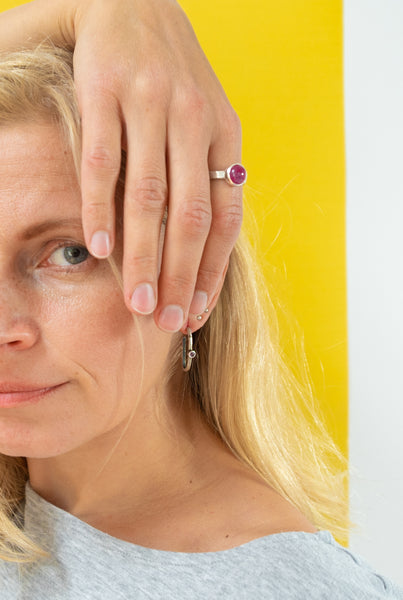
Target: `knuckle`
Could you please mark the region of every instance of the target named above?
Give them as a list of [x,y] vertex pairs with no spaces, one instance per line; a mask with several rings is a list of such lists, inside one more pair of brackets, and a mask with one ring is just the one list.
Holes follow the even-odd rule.
[[214,227],[221,237],[226,240],[231,240],[237,237],[240,230],[243,216],[242,203],[240,202],[233,202],[231,205],[227,206],[225,210],[217,211],[214,216]]
[[109,149],[105,144],[98,144],[89,149],[84,156],[84,160],[85,166],[92,170],[100,171],[116,175],[120,169],[120,157]]
[[103,218],[104,219],[109,216],[109,212],[108,207],[106,202],[94,200],[91,200],[84,204],[83,211],[83,217],[85,221],[89,220],[93,221],[96,219],[98,220]]
[[156,271],[156,263],[157,261],[156,256],[152,256],[148,254],[143,254],[145,255],[131,256],[129,260],[129,267],[138,274],[141,273],[147,274],[148,276]]
[[160,214],[166,204],[167,196],[167,181],[161,177],[152,175],[152,176],[143,177],[136,181],[128,199],[130,204],[134,207],[136,211],[141,213],[146,212],[156,213]]
[[210,206],[205,198],[196,197],[188,200],[185,207],[178,213],[178,224],[188,231],[191,231],[193,235],[198,233],[203,234],[210,229],[212,218]]
[[204,94],[194,86],[187,86],[179,95],[177,101],[177,107],[180,114],[199,123],[203,123],[210,118],[210,106]]
[[211,290],[215,289],[223,271],[223,267],[221,265],[221,269],[218,265],[210,265],[208,266],[200,266],[198,274],[198,280],[203,283],[203,289]]
[[184,303],[184,296],[190,297],[193,291],[194,285],[194,278],[190,277],[186,277],[186,275],[182,274],[177,274],[169,276],[166,280],[165,283],[165,292],[168,297],[180,297],[180,302]]
[[122,81],[122,77],[127,74],[121,62],[114,60],[113,63],[103,62],[103,68],[101,69],[96,66],[94,66],[90,75],[89,80],[91,89],[105,98],[116,98],[116,89],[119,88]]
[[83,208],[83,229],[88,231],[93,230],[93,231],[102,230],[112,230],[113,226],[113,214],[112,217],[106,205],[90,203]]
[[227,106],[223,112],[220,117],[220,128],[224,135],[228,138],[234,142],[238,142],[242,136],[242,128],[240,119],[238,115],[235,111],[231,106]]
[[155,105],[156,100],[160,100],[166,98],[169,94],[169,80],[166,73],[164,71],[154,68],[146,73],[141,73],[136,76],[134,88],[135,89],[136,99],[142,104],[149,106]]

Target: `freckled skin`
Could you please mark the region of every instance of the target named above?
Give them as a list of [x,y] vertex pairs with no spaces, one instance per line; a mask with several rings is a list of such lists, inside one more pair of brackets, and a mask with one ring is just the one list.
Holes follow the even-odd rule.
[[[119,287],[107,262],[97,260],[90,256],[82,264],[64,268],[45,262],[60,240],[83,245],[84,240],[81,227],[62,227],[25,242],[18,241],[21,231],[35,223],[49,219],[81,217],[81,199],[72,161],[64,148],[56,127],[43,123],[31,125],[24,124],[0,129],[0,283],[0,331],[2,344],[0,354],[0,379],[25,380],[51,385],[66,382],[64,386],[35,405],[0,410],[0,451],[6,454],[36,457],[47,457],[67,452],[112,429],[126,419],[131,410],[141,377],[141,354],[137,331],[132,317],[125,307]],[[158,333],[150,318],[141,318],[141,328],[153,351],[153,364],[162,366],[169,349],[170,335]],[[146,368],[143,393],[154,386],[153,376]],[[30,338],[27,347],[11,344],[24,336]]]

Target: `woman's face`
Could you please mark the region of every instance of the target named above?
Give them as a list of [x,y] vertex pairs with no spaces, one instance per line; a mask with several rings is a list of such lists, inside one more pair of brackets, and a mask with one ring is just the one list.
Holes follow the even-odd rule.
[[[107,261],[96,260],[85,250],[81,222],[81,199],[70,152],[63,144],[56,126],[44,123],[24,124],[0,128],[0,453],[41,458],[62,454],[96,438],[124,423],[138,398],[138,387],[142,377],[142,356],[135,322],[125,307],[121,291]],[[139,322],[145,343],[145,370],[141,399],[153,393],[169,351],[171,335],[158,331],[151,317],[142,317]]]

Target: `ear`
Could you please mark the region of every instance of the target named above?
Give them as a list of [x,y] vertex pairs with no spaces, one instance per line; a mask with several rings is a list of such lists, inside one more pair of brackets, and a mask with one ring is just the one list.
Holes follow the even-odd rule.
[[[191,329],[193,333],[194,332],[201,328],[205,324],[209,317],[217,302],[222,289],[229,264],[229,261],[227,261],[224,270],[220,279],[219,285],[213,297],[209,300],[208,311],[203,313],[200,315],[189,315],[188,325]],[[186,333],[186,328],[185,326],[183,333]],[[201,315],[201,319],[196,318]]]

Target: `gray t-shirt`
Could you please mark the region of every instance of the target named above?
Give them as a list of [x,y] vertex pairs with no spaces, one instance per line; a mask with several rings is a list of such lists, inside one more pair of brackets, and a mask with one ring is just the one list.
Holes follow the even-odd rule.
[[28,484],[26,492],[25,527],[29,534],[52,554],[52,559],[28,567],[0,561],[0,600],[218,600],[306,600],[365,600],[386,599],[403,600],[403,591],[375,572],[361,559],[339,545],[327,530],[318,533],[288,532],[266,536],[229,550],[203,553],[179,553],[150,549],[117,539],[94,528],[68,513],[52,505],[36,494]]

